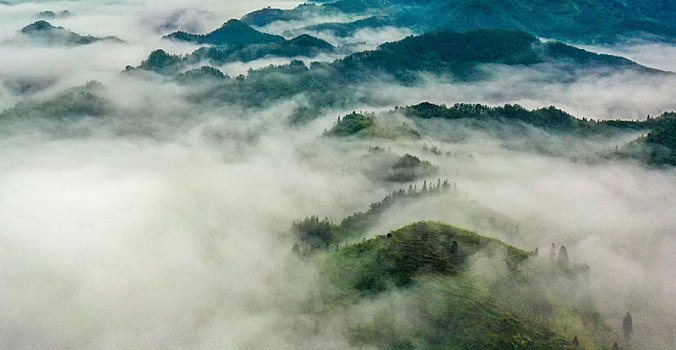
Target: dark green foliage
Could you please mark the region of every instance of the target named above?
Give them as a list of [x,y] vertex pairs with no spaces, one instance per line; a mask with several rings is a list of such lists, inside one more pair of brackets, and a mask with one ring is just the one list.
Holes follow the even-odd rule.
[[676,113],[666,113],[657,118],[647,120],[646,123],[648,123],[655,129],[645,136],[638,139],[628,144],[616,152],[616,156],[623,158],[635,158],[654,166],[662,166],[667,165],[672,166],[676,166]]
[[307,34],[303,34],[299,36],[290,40],[288,43],[296,45],[300,47],[315,48],[327,50],[333,49],[333,46],[327,42],[321,39],[311,36]]
[[324,135],[331,136],[347,136],[354,135],[372,126],[374,122],[371,117],[366,116],[353,112],[345,116],[341,119],[339,118],[338,122],[329,130]]
[[176,74],[187,67],[205,62],[212,64],[224,64],[232,62],[247,62],[270,56],[283,57],[297,57],[301,56],[312,57],[322,52],[329,52],[335,48],[326,41],[307,35],[302,35],[291,40],[276,41],[263,43],[254,43],[243,45],[225,46],[212,46],[199,48],[192,53],[184,56],[171,55],[160,49],[152,52],[146,60],[142,62],[140,66],[136,68],[129,67],[128,70],[139,69],[152,71],[162,74]]
[[[416,105],[398,108],[396,112],[401,112],[410,117],[426,119],[465,120],[483,122],[520,123],[536,127],[549,131],[570,133],[580,136],[598,136],[613,135],[619,132],[648,130],[665,127],[671,118],[666,115],[658,118],[652,118],[642,121],[611,120],[607,121],[591,121],[584,118],[580,119],[552,106],[533,110],[529,110],[519,105],[507,105],[499,107],[493,107],[477,104],[456,104],[450,107],[424,102]],[[487,123],[471,123],[476,130],[482,127],[494,128],[495,124]]]
[[[164,74],[175,74],[186,65],[186,61],[179,55],[171,55],[159,48],[151,53],[146,60],[142,61],[141,65],[137,69],[146,70]],[[126,71],[131,71],[136,68],[127,67]]]
[[226,22],[219,28],[207,34],[193,34],[182,32],[176,32],[168,35],[164,38],[182,41],[186,41],[201,44],[205,44],[234,47],[242,47],[254,44],[273,43],[285,42],[284,38],[280,36],[263,33],[252,28],[246,24],[238,20],[233,19]]
[[299,221],[295,221],[292,226],[292,230],[297,236],[300,241],[313,247],[318,248],[322,248],[328,243],[334,243],[334,238],[332,232],[332,225],[327,217],[321,220],[316,216],[312,216]]
[[645,143],[652,148],[652,152],[648,161],[652,164],[663,164],[676,165],[676,119],[672,119],[667,125],[648,134],[645,139]]
[[672,14],[676,12],[676,5],[669,1],[661,0],[635,1],[612,0],[604,1],[572,0],[415,0],[406,1],[386,0],[381,1],[367,0],[347,0],[320,5],[306,4],[291,10],[265,9],[242,17],[245,22],[255,25],[264,25],[277,21],[297,20],[313,16],[357,13],[364,16],[377,15],[379,19],[344,24],[332,23],[310,26],[307,30],[333,30],[338,35],[349,35],[360,29],[380,27],[384,24],[407,27],[419,32],[426,32],[438,30],[468,31],[487,28],[525,31],[543,37],[590,42],[611,42],[645,33],[672,41],[676,38],[676,20]]
[[592,67],[603,67],[630,68],[649,73],[667,73],[646,67],[638,66],[632,61],[623,57],[616,56],[605,54],[597,54],[572,46],[559,42],[553,42],[546,45],[546,55],[554,59],[570,60],[581,66]]
[[215,68],[208,66],[202,66],[202,67],[178,74],[176,77],[176,80],[181,83],[186,84],[199,83],[205,80],[215,80],[217,81],[228,80],[231,78],[224,74],[219,70]]
[[410,182],[420,177],[424,177],[431,176],[437,169],[428,161],[424,161],[417,157],[410,154],[405,154],[394,163],[391,168],[393,172],[387,176],[385,180],[396,182]]
[[426,119],[437,118],[453,120],[458,119],[505,120],[522,122],[543,128],[552,129],[568,129],[579,126],[582,122],[571,115],[554,107],[543,108],[535,110],[528,110],[518,105],[506,105],[502,107],[492,107],[476,104],[456,104],[450,107],[436,105],[425,102],[420,104],[399,109],[409,116]]
[[[246,77],[225,88],[218,86],[206,90],[202,89],[189,98],[196,102],[204,100],[243,104],[252,107],[266,106],[280,99],[303,94],[308,102],[290,120],[296,123],[311,119],[329,107],[345,107],[361,101],[354,93],[355,88],[377,77],[382,81],[410,85],[420,82],[420,73],[433,72],[447,79],[480,79],[486,77],[486,71],[477,68],[482,63],[497,63],[511,65],[528,65],[554,61],[545,54],[544,46],[551,43],[541,43],[534,37],[522,32],[498,30],[481,30],[467,33],[442,32],[407,38],[401,41],[382,45],[378,50],[357,53],[330,63],[314,62],[308,67],[295,61],[287,65],[271,66],[249,71]],[[283,51],[274,51],[287,44],[274,43],[270,44],[253,45],[240,49],[225,47],[203,48],[187,57],[164,58],[171,66],[162,65],[159,71],[172,73],[180,71],[188,64],[195,65],[204,60],[222,63],[234,59],[253,59],[269,53],[284,55]],[[553,108],[539,110],[527,116],[540,127],[544,121],[551,128],[553,122],[563,128],[567,122],[577,124],[569,116]],[[503,108],[507,118],[519,118],[525,115],[518,106]],[[605,66],[609,70],[639,69],[645,71],[639,64],[623,64],[619,66]],[[582,67],[571,62],[567,69],[568,75]],[[357,129],[347,128],[344,132],[358,131],[363,125],[355,125]],[[580,56],[585,51],[575,51],[575,55]],[[307,49],[291,43],[302,51]],[[153,69],[157,70],[153,64],[148,66]],[[590,57],[596,55],[586,52]]]
[[34,41],[49,45],[57,45],[72,46],[89,44],[100,41],[123,42],[119,38],[111,36],[100,38],[89,35],[83,36],[61,27],[57,27],[44,20],[39,20],[25,27],[21,31],[21,33]]
[[369,114],[359,113],[353,112],[341,118],[339,117],[337,122],[333,125],[331,129],[325,131],[323,136],[338,137],[343,137],[354,136],[374,138],[393,139],[404,137],[417,139],[421,136],[418,132],[404,123],[397,125],[391,125],[388,123],[381,124],[375,118],[375,114]]
[[[361,263],[357,270],[351,270],[350,277],[352,287],[363,293],[378,293],[388,289],[390,285],[403,286],[411,284],[418,273],[426,273],[457,274],[464,266],[468,257],[480,251],[488,256],[496,256],[500,254],[500,259],[511,269],[515,269],[518,264],[529,257],[528,253],[503,244],[496,240],[480,236],[473,232],[442,224],[430,222],[419,222],[391,232],[391,238],[383,236],[343,248],[339,253],[340,261],[357,261]],[[456,242],[456,251],[452,254],[453,242]]]
[[354,78],[362,76],[364,71],[373,72],[383,72],[394,75],[400,82],[410,82],[415,81],[418,72],[432,72],[455,75],[462,78],[476,78],[482,75],[474,68],[480,63],[498,63],[510,65],[527,65],[542,62],[543,59],[534,48],[536,38],[523,32],[496,30],[479,30],[465,33],[446,32],[430,33],[419,36],[412,36],[396,42],[381,45],[378,50],[357,53],[337,61],[333,65],[344,74]]

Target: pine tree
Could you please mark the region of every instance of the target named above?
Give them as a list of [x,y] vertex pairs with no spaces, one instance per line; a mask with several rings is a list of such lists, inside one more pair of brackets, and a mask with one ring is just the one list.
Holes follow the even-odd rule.
[[623,323],[623,328],[625,339],[625,340],[629,341],[630,340],[633,333],[633,324],[631,313],[627,312],[624,318]]
[[569,265],[569,259],[567,249],[563,244],[560,248],[558,256],[557,263],[558,267],[564,269],[568,269]]
[[552,243],[550,251],[550,261],[553,265],[555,263],[556,259],[556,248],[555,243]]

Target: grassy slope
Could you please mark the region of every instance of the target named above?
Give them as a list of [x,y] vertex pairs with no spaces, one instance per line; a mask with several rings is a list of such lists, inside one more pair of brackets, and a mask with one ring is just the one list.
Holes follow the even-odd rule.
[[[577,311],[560,303],[552,303],[549,296],[533,281],[527,262],[531,254],[493,239],[481,236],[473,232],[435,222],[419,222],[335,252],[314,257],[330,285],[327,294],[333,307],[356,305],[384,298],[396,291],[403,296],[403,303],[407,316],[417,319],[404,333],[400,328],[402,322],[384,315],[361,321],[352,329],[351,336],[356,344],[369,344],[384,348],[471,349],[559,349],[574,348],[571,341],[577,335],[582,348],[600,348],[603,341],[601,335],[605,331],[601,323],[591,324],[592,312]],[[482,268],[475,262],[482,259],[493,262],[495,266]],[[452,241],[458,242],[457,253],[452,248]],[[481,270],[491,271],[486,275]]]

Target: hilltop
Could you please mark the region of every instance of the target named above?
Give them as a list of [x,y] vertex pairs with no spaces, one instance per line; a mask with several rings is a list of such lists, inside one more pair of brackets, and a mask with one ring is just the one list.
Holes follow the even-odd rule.
[[43,20],[39,20],[21,29],[21,34],[33,41],[49,45],[57,45],[70,46],[85,45],[101,41],[105,41],[121,43],[122,40],[114,36],[109,36],[100,38],[89,35],[85,36],[75,33],[62,27],[54,26],[48,22]]
[[236,19],[233,19],[226,22],[219,28],[209,33],[203,34],[195,34],[179,31],[165,36],[165,38],[174,40],[191,42],[199,44],[206,44],[222,46],[242,47],[254,44],[275,43],[285,42],[283,37],[260,32],[252,28],[246,24]]
[[[319,267],[326,286],[323,298],[328,310],[364,306],[366,315],[371,311],[375,314],[353,322],[349,336],[355,344],[382,348],[497,349],[599,349],[611,345],[612,334],[591,306],[568,300],[547,288],[547,281],[562,278],[574,285],[582,282],[576,277],[586,274],[586,266],[568,265],[567,257],[558,265],[533,263],[538,259],[537,254],[525,251],[470,231],[436,222],[417,222],[383,235],[333,251],[329,251],[311,258]],[[371,304],[386,306],[390,303],[414,323],[406,322],[396,313],[379,309]]]

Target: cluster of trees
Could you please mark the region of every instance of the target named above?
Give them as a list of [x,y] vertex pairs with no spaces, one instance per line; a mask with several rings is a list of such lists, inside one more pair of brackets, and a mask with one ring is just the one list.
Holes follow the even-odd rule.
[[477,121],[473,126],[481,127],[481,122],[495,122],[520,123],[551,131],[572,132],[579,136],[592,135],[610,135],[618,131],[636,131],[667,128],[670,122],[676,119],[676,114],[666,113],[659,117],[642,120],[611,120],[597,121],[585,118],[577,118],[553,106],[531,110],[525,108],[519,105],[508,104],[503,106],[493,107],[485,105],[460,103],[450,106],[433,104],[428,102],[424,102],[416,105],[395,108],[394,112],[401,113],[411,118],[432,119],[460,120]]
[[[573,279],[580,275],[581,275],[587,280],[589,280],[590,267],[586,263],[578,264],[571,264],[568,250],[565,245],[561,245],[558,249],[558,255],[556,244],[552,243],[549,253],[549,257],[550,265],[554,274],[567,277]],[[535,257],[539,255],[539,249],[536,247],[532,253]]]
[[393,205],[404,200],[414,200],[451,191],[456,191],[457,186],[446,180],[437,179],[436,183],[424,180],[420,189],[415,185],[409,185],[408,190],[402,189],[393,192],[385,196],[382,200],[370,204],[368,210],[364,212],[356,212],[342,220],[339,224],[335,224],[327,218],[321,219],[316,215],[292,222],[292,230],[299,242],[303,245],[304,251],[315,249],[322,249],[333,247],[349,239],[363,235],[368,229],[374,225],[382,214]]
[[328,130],[324,132],[324,136],[337,136],[341,137],[354,135],[374,125],[374,114],[367,115],[353,111],[349,114],[343,117],[338,117],[337,122]]
[[85,45],[104,40],[114,42],[124,42],[120,39],[113,36],[109,36],[101,38],[88,35],[84,36],[71,31],[62,27],[55,26],[44,20],[39,20],[21,29],[22,34],[34,41],[49,45],[57,45],[70,46]]
[[434,175],[438,171],[438,167],[435,166],[430,162],[408,153],[401,156],[394,154],[379,147],[372,147],[367,155],[362,158],[365,165],[363,172],[366,176],[373,180],[388,182],[403,183],[412,182],[422,178],[428,178]]
[[641,123],[650,125],[653,130],[646,135],[638,138],[621,148],[617,148],[613,156],[621,158],[633,158],[638,159],[652,166],[676,166],[676,113],[666,113],[656,118],[649,118],[645,121]]

